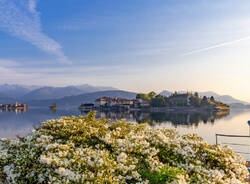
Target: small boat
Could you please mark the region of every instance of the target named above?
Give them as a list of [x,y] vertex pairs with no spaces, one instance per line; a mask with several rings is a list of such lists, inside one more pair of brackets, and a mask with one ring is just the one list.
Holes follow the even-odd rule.
[[57,106],[55,102],[54,104],[48,107],[52,110],[56,110],[57,108]]

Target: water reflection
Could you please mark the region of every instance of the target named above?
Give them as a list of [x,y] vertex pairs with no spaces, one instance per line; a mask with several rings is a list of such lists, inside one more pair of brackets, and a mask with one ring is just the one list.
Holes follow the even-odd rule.
[[[136,121],[140,123],[147,123],[151,125],[159,124],[164,123],[170,123],[176,127],[180,125],[191,126],[193,126],[198,127],[201,122],[208,124],[206,123],[214,124],[215,121],[221,118],[228,116],[230,114],[227,112],[219,112],[221,113],[212,112],[194,113],[196,112],[191,113],[183,112],[152,112],[144,113],[146,112],[140,112],[136,111],[138,112],[103,112],[97,113],[97,117],[104,117],[109,118],[112,120],[116,120],[123,119]],[[83,115],[87,112],[82,112]]]
[[[159,124],[170,124],[175,127],[181,126],[192,127],[199,127],[200,122],[201,123],[209,124],[213,125],[217,119],[218,120],[223,117],[227,116],[227,114],[209,113],[175,113],[171,112],[165,113],[156,113],[134,112],[97,112],[97,118],[102,117],[110,118],[113,121],[124,119],[128,121],[136,121],[140,123],[147,123],[151,125]],[[13,137],[17,135],[25,135],[35,126],[39,126],[40,123],[49,119],[54,119],[58,118],[62,116],[69,116],[76,115],[74,116],[82,115],[86,115],[88,112],[83,112],[76,109],[52,110],[46,109],[30,109],[26,112],[18,112],[18,113],[10,111],[6,112],[0,112],[0,137]]]

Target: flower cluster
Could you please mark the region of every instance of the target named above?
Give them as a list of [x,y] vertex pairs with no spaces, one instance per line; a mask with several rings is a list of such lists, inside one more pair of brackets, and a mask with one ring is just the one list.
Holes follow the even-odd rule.
[[107,119],[95,119],[95,112],[90,112],[87,116],[71,117],[62,117],[56,120],[50,120],[43,123],[37,130],[33,130],[31,134],[23,138],[1,140],[0,151],[0,182],[11,184],[19,183],[38,184],[54,184],[69,183],[76,184],[81,183],[92,184],[123,184],[164,184],[162,183],[181,184],[189,183],[238,184],[243,183],[248,174],[245,162],[241,155],[234,153],[231,148],[219,145],[210,145],[201,138],[194,134],[189,134],[181,136],[176,130],[163,128],[159,129],[151,127],[145,124],[140,124],[133,122],[120,121],[112,123]]

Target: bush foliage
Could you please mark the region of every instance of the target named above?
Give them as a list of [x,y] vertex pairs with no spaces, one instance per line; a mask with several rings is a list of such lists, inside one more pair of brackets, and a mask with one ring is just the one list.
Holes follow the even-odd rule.
[[145,124],[140,124],[132,122],[121,121],[110,123],[108,119],[95,119],[95,112],[90,112],[87,116],[71,117],[62,117],[56,120],[50,120],[43,123],[37,130],[33,130],[31,134],[26,137],[9,140],[5,139],[1,140],[0,153],[0,178],[2,178],[2,183],[35,184],[63,184],[70,183],[75,184],[82,183],[116,184],[124,183],[131,184],[196,183],[212,183],[216,184],[233,183],[243,183],[248,174],[244,160],[241,155],[235,153],[228,147],[224,147],[220,145],[210,145],[201,138],[194,134],[190,134],[181,136],[176,130],[163,128],[159,129],[151,127]]

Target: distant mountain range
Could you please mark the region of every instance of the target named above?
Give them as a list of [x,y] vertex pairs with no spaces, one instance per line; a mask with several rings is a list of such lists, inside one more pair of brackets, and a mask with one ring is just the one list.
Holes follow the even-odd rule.
[[0,104],[3,103],[14,103],[15,101],[15,99],[8,95],[1,93],[0,94]]
[[26,94],[36,89],[41,88],[41,86],[35,86],[31,85],[33,86],[22,85],[12,84],[14,85],[6,84],[2,84],[4,85],[0,85],[0,93],[7,95],[10,97],[15,98],[21,97]]
[[[15,103],[16,101],[26,103],[31,106],[48,106],[55,102],[60,106],[67,107],[73,106],[77,106],[85,102],[94,102],[96,98],[104,96],[113,97],[127,98],[131,99],[136,97],[136,93],[132,92],[124,91],[111,87],[99,86],[94,86],[86,84],[82,85],[74,86],[59,87],[43,86],[36,86],[18,85],[14,85],[4,84],[0,86],[0,103]],[[249,103],[236,99],[231,96],[227,95],[220,95],[211,91],[206,92],[200,92],[199,95],[208,97],[213,96],[217,100],[227,104],[232,104],[232,107],[242,107],[240,108],[248,107]],[[167,96],[171,95],[173,92],[165,90],[160,93],[161,94]]]
[[241,103],[234,103],[230,104],[231,109],[232,108],[243,109],[250,109],[250,105],[246,105]]
[[64,108],[77,107],[82,103],[94,102],[96,99],[105,96],[114,98],[117,97],[122,98],[133,99],[135,98],[137,93],[130,92],[126,91],[118,90],[113,90],[109,91],[101,91],[89,93],[81,94],[82,95],[69,96],[62,98],[58,99],[42,100],[33,100],[27,103],[32,106],[48,106],[54,103],[56,103],[59,108],[61,107]]
[[200,92],[199,94],[202,96],[206,96],[210,97],[212,96],[217,100],[227,104],[237,103],[248,104],[250,103],[240,100],[239,100],[229,95],[220,95],[214,92],[209,91],[207,92]]
[[39,86],[34,86],[16,85],[2,84],[4,85],[0,85],[0,98],[4,100],[3,96],[5,96],[15,101],[23,101],[40,100],[57,99],[62,98],[67,96],[78,95],[86,93],[88,93],[100,91],[112,90],[116,90],[118,89],[112,87],[98,86],[92,86],[87,84],[76,86],[57,87]]
[[57,99],[62,98],[66,96],[78,95],[79,94],[84,93],[84,90],[81,90],[75,87],[71,86],[67,87],[43,87],[32,91],[23,96],[21,99],[25,101],[32,100],[42,100],[53,99]]

